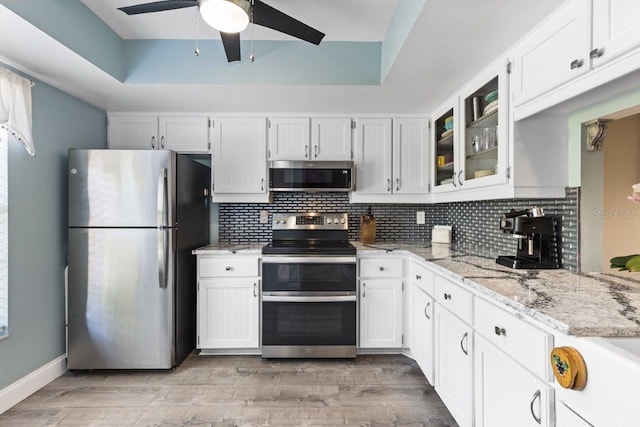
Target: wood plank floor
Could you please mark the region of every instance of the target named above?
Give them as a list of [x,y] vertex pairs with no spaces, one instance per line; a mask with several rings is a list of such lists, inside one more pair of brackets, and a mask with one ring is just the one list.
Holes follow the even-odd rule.
[[193,354],[176,370],[156,372],[79,372],[67,373],[0,416],[0,426],[260,426],[424,426],[435,427],[456,426],[455,422],[414,361],[401,355],[361,356],[354,360],[264,360],[257,356],[198,356]]

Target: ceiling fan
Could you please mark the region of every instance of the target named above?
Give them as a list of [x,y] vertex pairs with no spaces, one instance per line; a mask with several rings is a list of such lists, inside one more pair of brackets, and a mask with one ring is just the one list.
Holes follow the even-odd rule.
[[190,7],[197,6],[202,17],[207,24],[220,31],[221,36],[228,62],[238,61],[241,59],[240,52],[240,32],[251,22],[289,35],[316,45],[319,45],[325,34],[258,0],[164,0],[118,8],[118,9],[129,15],[149,13]]

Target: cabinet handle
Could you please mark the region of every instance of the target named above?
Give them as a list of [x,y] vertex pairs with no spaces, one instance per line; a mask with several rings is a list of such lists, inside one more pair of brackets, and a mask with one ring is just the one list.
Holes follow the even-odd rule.
[[421,276],[420,275],[416,275],[416,280],[421,280]]
[[584,60],[580,59],[575,59],[577,60],[573,60],[570,64],[570,68],[573,69],[571,70],[579,68],[584,64]]
[[500,336],[500,335],[504,336],[506,335],[506,331],[504,328],[497,326],[495,326],[494,329],[496,335]]
[[308,153],[309,155],[308,150],[309,146],[307,145],[305,145],[305,158],[308,158]]
[[263,177],[261,180],[261,191],[263,191],[264,193],[265,188],[264,186],[265,180]]
[[537,416],[536,415],[534,411],[534,404],[537,399],[538,399],[539,403],[539,413],[541,410],[540,405],[541,391],[537,390],[534,394],[530,403],[530,411],[533,418],[536,422],[537,424],[541,424],[541,417]]
[[152,136],[151,139],[151,146],[154,150],[155,148],[155,136]]
[[465,332],[460,342],[460,346],[465,355],[468,355],[468,351],[466,350],[464,344],[466,339],[467,341],[468,337],[468,332]]
[[318,156],[318,145],[315,145],[314,148],[314,157],[317,158]]
[[451,300],[452,296],[451,298],[451,294],[444,293],[444,296],[445,300]]
[[396,191],[399,191],[399,178],[396,178]]
[[461,188],[463,184],[461,180],[461,175],[463,171],[461,170],[459,170],[457,178],[460,186]]
[[590,51],[590,59],[595,59],[600,57],[603,56],[604,52],[604,49],[600,48],[597,48]]
[[380,266],[379,269],[380,271],[384,271],[385,268],[382,266]]
[[165,138],[163,135],[160,140],[160,144],[161,148],[165,149]]
[[257,283],[254,283],[253,293],[254,297],[257,297]]
[[366,283],[362,283],[362,297],[363,299],[366,295]]
[[232,267],[230,266],[226,266],[225,269],[227,271],[231,271],[232,269]]
[[387,181],[387,192],[390,192],[391,190],[391,179],[388,178]]
[[425,306],[424,313],[426,318],[429,320],[431,319],[428,314],[428,308],[429,308],[431,303],[430,302],[426,302],[428,303]]
[[454,170],[452,177],[452,182],[455,188],[456,187],[457,189],[456,178],[456,173]]

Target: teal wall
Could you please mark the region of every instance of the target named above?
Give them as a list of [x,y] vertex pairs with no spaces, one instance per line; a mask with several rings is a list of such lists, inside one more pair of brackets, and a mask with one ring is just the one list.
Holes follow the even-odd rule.
[[36,147],[36,157],[29,156],[20,143],[11,138],[9,145],[9,338],[0,341],[0,390],[65,353],[64,302],[64,268],[66,264],[67,238],[67,150],[72,147],[89,148],[106,148],[106,113],[37,80],[32,92],[33,110],[33,135]]
[[381,60],[381,82],[383,82],[387,75],[407,37],[413,27],[418,16],[425,5],[426,0],[400,0],[388,28],[382,45]]

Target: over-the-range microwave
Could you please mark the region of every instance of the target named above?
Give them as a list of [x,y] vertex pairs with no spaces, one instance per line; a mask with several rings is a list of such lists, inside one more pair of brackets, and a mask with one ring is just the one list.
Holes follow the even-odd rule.
[[269,187],[270,191],[296,191],[319,192],[345,192],[352,191],[354,187],[354,166],[352,161],[272,161],[269,165]]

